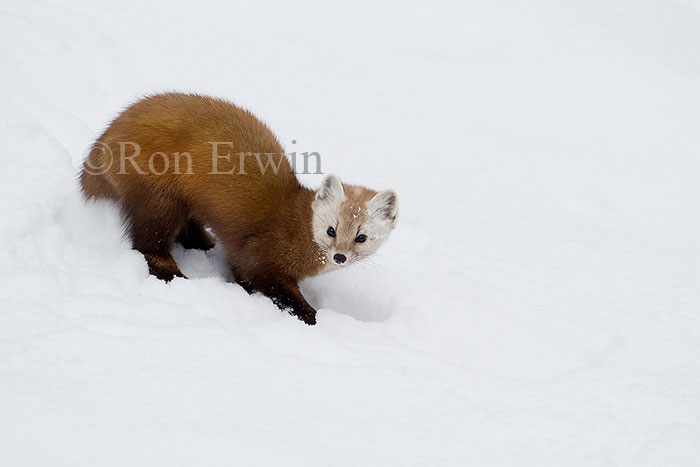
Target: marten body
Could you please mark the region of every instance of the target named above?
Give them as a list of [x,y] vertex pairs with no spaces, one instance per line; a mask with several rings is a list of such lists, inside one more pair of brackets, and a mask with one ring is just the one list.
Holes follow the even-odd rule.
[[315,323],[315,311],[306,301],[297,287],[300,280],[353,262],[373,253],[395,226],[399,202],[393,189],[377,192],[361,187],[345,185],[334,175],[326,175],[319,190],[315,191],[300,185],[275,135],[251,113],[223,100],[187,94],[162,94],[143,99],[121,113],[95,143],[84,164],[80,179],[86,198],[112,198],[120,207],[133,247],[145,255],[151,274],[167,281],[176,276],[184,277],[170,253],[173,242],[178,241],[185,247],[207,249],[214,245],[214,240],[204,228],[209,227],[224,247],[235,280],[250,292],[259,291],[273,299],[277,305],[310,324]]

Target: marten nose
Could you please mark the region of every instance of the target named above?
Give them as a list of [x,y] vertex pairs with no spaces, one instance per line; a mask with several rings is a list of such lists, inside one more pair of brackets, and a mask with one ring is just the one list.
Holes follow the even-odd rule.
[[334,261],[338,264],[343,264],[346,260],[346,256],[338,253],[333,256]]

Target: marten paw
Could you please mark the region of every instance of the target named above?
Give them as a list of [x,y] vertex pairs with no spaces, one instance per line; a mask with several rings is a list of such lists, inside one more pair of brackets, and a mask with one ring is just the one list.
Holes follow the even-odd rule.
[[180,270],[175,262],[170,255],[166,256],[145,253],[144,256],[147,262],[149,269],[149,273],[157,278],[166,282],[169,282],[176,277],[186,278]]
[[315,325],[316,323],[316,314],[314,311],[313,313],[299,314],[296,315],[298,319],[302,320],[302,321],[308,325]]
[[292,307],[281,307],[282,311],[287,311],[290,315],[294,316],[308,325],[316,325],[316,312],[313,310],[305,310],[301,311],[296,309]]
[[308,325],[316,325],[316,312],[309,304],[293,303],[289,304],[291,300],[286,300],[279,297],[275,297],[271,299],[275,305],[281,310],[290,314],[291,315],[296,317]]

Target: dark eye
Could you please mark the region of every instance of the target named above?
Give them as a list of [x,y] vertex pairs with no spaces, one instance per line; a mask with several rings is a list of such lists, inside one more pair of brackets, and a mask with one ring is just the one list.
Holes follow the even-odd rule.
[[336,237],[336,233],[333,227],[329,227],[327,231],[327,234],[331,237]]
[[367,238],[366,235],[362,234],[363,235],[360,235],[355,238],[355,242],[360,243],[361,243],[365,242]]

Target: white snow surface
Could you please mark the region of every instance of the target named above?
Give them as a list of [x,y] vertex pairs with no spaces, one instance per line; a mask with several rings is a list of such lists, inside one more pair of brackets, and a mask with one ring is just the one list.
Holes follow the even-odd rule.
[[[0,10],[0,466],[213,466],[254,465],[327,466],[698,465],[700,458],[700,6],[697,1],[640,1],[324,2],[303,0],[297,3],[28,1],[2,0]],[[229,279],[220,245],[210,252],[174,250],[188,279],[167,284],[149,276],[145,261],[123,237],[117,210],[107,203],[83,203],[75,180],[86,148],[121,109],[144,94],[167,90],[198,92],[231,99],[265,119],[288,150],[321,152],[323,173],[338,173],[345,182],[398,190],[400,223],[374,261],[303,282],[303,292],[319,311],[315,328],[281,312],[264,296],[249,296]],[[305,175],[302,182],[317,187],[322,175]]]

